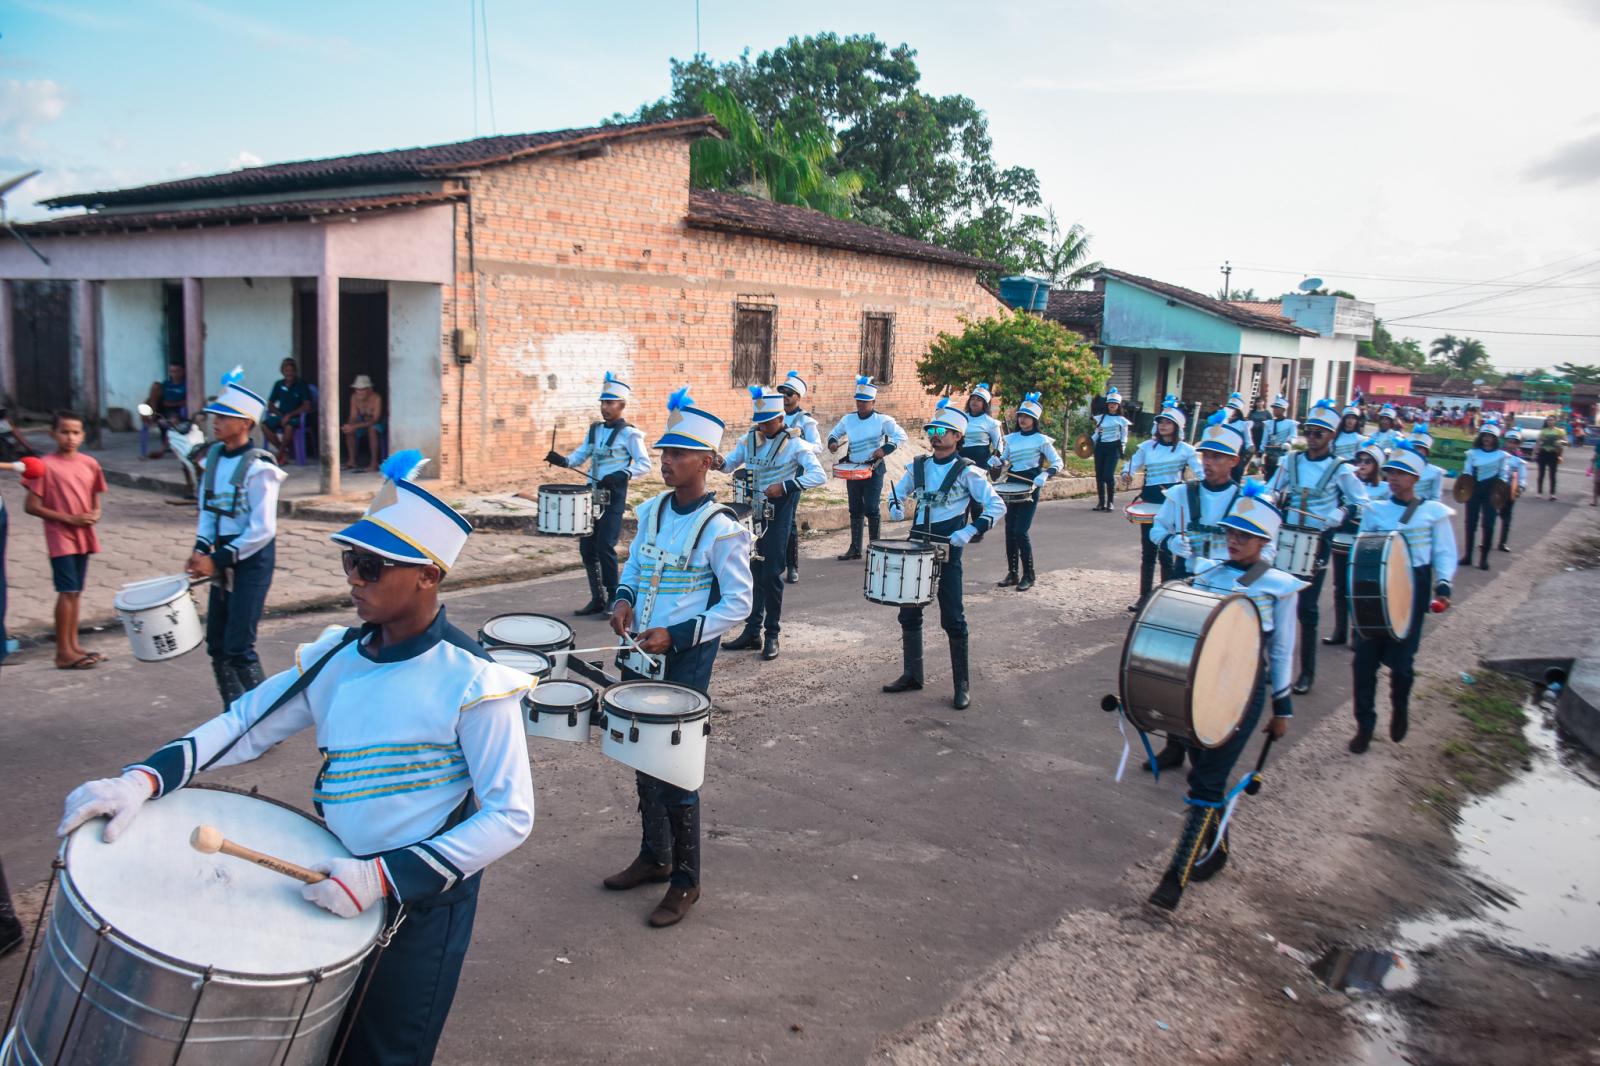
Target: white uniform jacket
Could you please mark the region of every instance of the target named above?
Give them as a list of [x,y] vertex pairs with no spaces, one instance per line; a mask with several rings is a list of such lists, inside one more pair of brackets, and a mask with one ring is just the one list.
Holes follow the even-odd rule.
[[1096,416],[1090,436],[1095,443],[1108,442],[1126,442],[1132,422],[1123,416],[1106,413]]
[[1474,447],[1468,451],[1463,463],[1462,472],[1470,475],[1478,481],[1497,479],[1507,479],[1509,466],[1508,462],[1509,454],[1503,448],[1487,451]]
[[[1276,705],[1289,695],[1296,663],[1295,651],[1298,632],[1298,593],[1309,584],[1284,571],[1271,568],[1247,588],[1239,582],[1248,571],[1229,561],[1205,560],[1196,564],[1195,587],[1220,592],[1242,592],[1257,606],[1265,641],[1269,650],[1271,695]],[[1281,713],[1274,709],[1278,717],[1291,717],[1291,713]]]
[[[1202,482],[1178,484],[1167,490],[1163,501],[1150,527],[1148,535],[1158,548],[1173,549],[1169,539],[1176,536],[1186,536],[1195,559],[1227,559],[1225,536],[1220,525],[1241,490],[1229,480],[1217,489]],[[1193,495],[1198,495],[1199,514],[1192,513],[1190,502]],[[1275,548],[1269,544],[1268,553],[1274,552]]]
[[590,477],[596,483],[615,473],[623,472],[631,479],[647,474],[652,469],[642,430],[619,419],[616,423],[595,422],[591,425],[583,443],[565,457],[567,466],[577,470],[587,463],[591,464]]
[[1059,473],[1062,467],[1061,460],[1049,435],[1036,430],[1032,432],[1015,431],[1005,435],[1001,453],[991,457],[989,467],[997,468],[1009,460],[1012,475],[1023,475],[1033,471],[1035,486],[1042,486],[1049,476]]
[[752,545],[752,534],[709,494],[684,512],[673,503],[674,493],[669,490],[637,506],[638,529],[620,578],[615,600],[634,605],[634,632],[663,626],[672,638],[672,651],[681,652],[718,637],[744,621],[751,611],[753,583],[749,563]]
[[[958,546],[999,523],[1005,516],[1006,506],[979,467],[956,456],[941,462],[930,455],[914,460],[891,490],[890,517],[897,522],[905,518],[904,504],[914,491],[918,465],[922,467],[924,479],[923,491],[917,496],[915,514],[911,533],[912,539],[949,540]],[[982,508],[982,514],[970,522],[966,520],[969,504],[974,502]],[[952,473],[952,464],[967,464],[950,483],[949,491],[942,490]]]
[[1003,425],[988,413],[973,416],[969,415],[967,431],[963,434],[964,442],[963,449],[986,443],[990,454],[1004,457],[1005,435]]
[[[197,487],[198,509],[195,550],[211,556],[217,567],[226,567],[254,555],[275,538],[280,484],[288,476],[268,454],[249,445],[231,453],[215,443],[207,452],[207,466]],[[242,475],[238,469],[241,463],[247,464]],[[207,491],[207,486],[214,486],[214,493]]]
[[792,413],[787,413],[783,416],[785,427],[791,430],[800,429],[799,438],[814,448],[819,448],[821,444],[820,432],[816,419],[803,409],[798,409]]
[[1367,438],[1359,432],[1341,432],[1336,435],[1331,449],[1335,457],[1347,460],[1353,460],[1358,449]]
[[1366,488],[1357,476],[1352,465],[1330,454],[1322,459],[1313,461],[1305,451],[1288,455],[1279,465],[1268,487],[1270,493],[1284,504],[1284,520],[1287,524],[1315,528],[1333,528],[1343,522],[1347,508],[1359,506],[1367,500]]
[[1364,533],[1400,529],[1404,534],[1414,567],[1432,565],[1435,594],[1449,598],[1458,563],[1456,541],[1451,523],[1455,510],[1438,501],[1422,501],[1408,521],[1401,522],[1409,506],[1390,499],[1384,499],[1364,509],[1359,530]]
[[1152,437],[1141,443],[1123,466],[1122,475],[1131,476],[1143,471],[1145,475],[1144,484],[1148,486],[1162,486],[1180,483],[1186,469],[1191,472],[1195,480],[1204,480],[1203,468],[1195,448],[1187,442],[1180,441],[1174,445],[1167,445]]
[[1298,424],[1294,419],[1285,418],[1267,420],[1264,436],[1264,447],[1269,449],[1286,450],[1295,438],[1298,430]]
[[756,492],[763,493],[772,484],[782,484],[787,494],[823,485],[827,478],[814,450],[802,440],[791,438],[784,432],[769,440],[751,428],[723,461],[723,471],[730,473],[746,465],[754,475]]

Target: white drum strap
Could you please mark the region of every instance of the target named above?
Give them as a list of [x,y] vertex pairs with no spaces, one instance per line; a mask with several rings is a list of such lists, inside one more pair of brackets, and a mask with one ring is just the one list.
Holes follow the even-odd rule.
[[669,493],[655,498],[655,510],[640,524],[648,528],[647,539],[639,549],[644,558],[649,559],[654,563],[651,580],[638,616],[638,628],[641,632],[649,626],[663,577],[668,567],[687,570],[704,529],[716,515],[723,513],[732,514],[727,508],[712,503],[704,504],[682,542],[685,546],[680,552],[670,553],[657,544],[663,519],[663,508],[670,506]]

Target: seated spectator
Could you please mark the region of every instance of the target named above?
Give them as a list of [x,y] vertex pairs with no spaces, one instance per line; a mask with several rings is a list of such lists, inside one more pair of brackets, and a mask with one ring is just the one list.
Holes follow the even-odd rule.
[[378,437],[385,430],[382,422],[383,398],[374,390],[369,375],[359,374],[353,381],[349,406],[350,418],[341,428],[345,441],[347,459],[344,469],[348,471],[359,470],[358,449],[361,439],[367,439],[369,453],[367,471],[377,472],[380,460]]
[[[152,383],[145,402],[155,412],[152,417],[140,417],[144,425],[153,427],[157,416],[173,419],[187,418],[187,388],[185,380],[185,365],[181,362],[168,362],[166,380]],[[144,457],[157,458],[168,454],[164,433],[158,432],[154,435],[156,439],[156,449]]]
[[280,466],[287,463],[288,444],[294,430],[311,417],[313,402],[310,384],[298,378],[298,368],[293,359],[285,358],[280,365],[281,378],[273,387],[269,395],[267,409],[262,422],[263,433],[269,447],[273,448]]

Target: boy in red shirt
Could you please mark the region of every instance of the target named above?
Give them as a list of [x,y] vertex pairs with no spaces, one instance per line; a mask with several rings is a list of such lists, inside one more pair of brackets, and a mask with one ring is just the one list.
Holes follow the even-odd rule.
[[23,479],[29,493],[25,512],[42,519],[57,597],[55,612],[57,650],[55,664],[58,669],[91,669],[106,657],[89,652],[78,643],[79,602],[85,579],[89,556],[101,550],[94,526],[101,518],[100,496],[108,489],[99,462],[79,451],[84,439],[83,417],[73,411],[57,412],[50,432],[58,451],[43,456],[44,470],[40,477]]

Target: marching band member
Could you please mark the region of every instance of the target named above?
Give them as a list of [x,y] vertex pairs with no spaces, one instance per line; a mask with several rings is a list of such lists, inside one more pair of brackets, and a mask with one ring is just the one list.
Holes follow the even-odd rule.
[[[1228,781],[1234,767],[1254,735],[1270,691],[1273,717],[1264,731],[1276,739],[1285,736],[1292,713],[1290,687],[1297,630],[1295,599],[1306,583],[1270,566],[1264,552],[1276,542],[1282,516],[1264,499],[1265,488],[1253,478],[1242,485],[1241,493],[1221,522],[1226,530],[1227,560],[1198,562],[1193,587],[1224,593],[1239,592],[1251,598],[1258,610],[1269,662],[1234,737],[1214,750],[1194,747],[1188,750],[1193,764],[1188,776],[1187,815],[1172,860],[1148,902],[1167,910],[1176,910],[1189,879],[1206,880],[1222,869],[1230,850],[1223,820],[1227,810]],[[1240,662],[1239,669],[1255,669],[1254,662]]]
[[[815,418],[801,407],[800,401],[807,395],[808,386],[797,370],[791,370],[777,388],[783,397],[784,409],[784,423],[791,436],[797,436],[816,451],[821,448],[820,431]],[[798,563],[799,559],[797,518],[798,508],[795,509],[796,517],[792,525],[788,544],[784,582],[795,585],[799,579]]]
[[223,389],[202,411],[211,415],[217,440],[206,453],[205,470],[197,490],[198,512],[196,539],[184,571],[192,578],[212,578],[208,599],[206,642],[214,676],[225,709],[244,693],[259,686],[265,677],[255,645],[258,625],[274,574],[279,489],[287,474],[278,466],[271,452],[253,447],[250,435],[264,412],[266,401],[242,385],[242,371],[238,368],[223,377]]
[[1252,433],[1252,426],[1248,418],[1248,405],[1239,392],[1233,392],[1225,403],[1223,409],[1224,423],[1233,426],[1244,439],[1244,446],[1240,454],[1238,465],[1233,468],[1232,479],[1235,484],[1239,484],[1247,470],[1254,454],[1254,441]]
[[[915,515],[909,538],[915,540],[949,546],[937,579],[940,622],[949,640],[954,691],[953,706],[959,710],[969,707],[968,629],[962,599],[962,549],[975,535],[992,527],[1007,511],[982,470],[957,454],[968,418],[943,397],[925,427],[933,452],[931,456],[917,456],[891,491],[890,515],[896,522],[905,518],[904,503],[915,494]],[[894,693],[923,688],[923,606],[900,606],[898,617],[902,632],[903,675],[883,686],[883,691]],[[968,502],[980,501],[984,511],[977,519],[968,519]]]
[[869,375],[857,377],[855,397],[856,413],[841,418],[827,437],[827,448],[831,454],[843,443],[847,444],[846,459],[852,463],[871,463],[873,471],[871,478],[847,481],[851,529],[851,546],[838,559],[842,561],[861,558],[863,522],[867,524],[869,540],[878,540],[880,535],[880,508],[885,467],[882,460],[908,439],[892,417],[875,411],[876,386]]
[[601,420],[590,425],[582,445],[566,456],[551,450],[545,459],[548,464],[576,470],[588,462],[590,482],[608,493],[606,506],[595,517],[592,532],[579,538],[578,546],[590,589],[590,601],[573,613],[582,616],[604,613],[618,581],[617,543],[628,502],[628,489],[631,479],[648,473],[651,467],[641,430],[628,424],[623,414],[632,388],[610,371],[605,372],[599,399]]
[[472,527],[448,506],[411,482],[422,454],[400,451],[384,463],[386,480],[364,518],[336,534],[360,626],[329,629],[296,652],[295,665],[235,700],[229,709],[112,778],[88,782],[67,796],[60,836],[96,816],[111,816],[102,837],[113,843],[143,806],[189,784],[197,772],[253,761],[293,734],[311,728],[324,759],[311,792],[317,812],[354,857],[332,857],[314,865],[330,877],[300,889],[306,900],[345,918],[379,905],[390,911],[392,942],[372,959],[370,984],[345,1013],[348,1041],[341,1062],[431,1063],[470,943],[483,868],[524,842],[534,822],[534,797],[520,704],[533,679],[489,659],[474,639],[451,625],[438,601],[439,586],[467,540]]
[[[1204,470],[1195,447],[1183,440],[1186,417],[1177,406],[1176,396],[1165,397],[1165,405],[1154,421],[1154,436],[1141,443],[1122,468],[1122,487],[1128,487],[1134,475],[1143,472],[1144,480],[1139,497],[1141,501],[1162,504],[1171,486],[1182,483],[1186,471],[1192,473],[1195,481],[1204,480]],[[1139,601],[1129,608],[1135,612],[1151,591],[1159,555],[1162,582],[1172,579],[1169,553],[1160,551],[1144,527],[1135,527],[1140,531],[1141,551]]]
[[[1004,460],[1004,426],[991,415],[992,395],[987,383],[979,383],[970,393],[966,403],[968,424],[960,454],[976,465],[980,471],[984,471]],[[969,518],[976,518],[981,512],[981,507],[974,502],[969,509]],[[983,536],[981,532],[973,538],[972,543],[982,542]]]
[[[754,406],[752,426],[726,458],[717,455],[713,465],[730,473],[745,465],[753,476],[754,506],[769,502],[773,512],[761,535],[751,569],[754,584],[753,607],[740,636],[722,646],[727,650],[747,650],[761,647],[763,660],[773,660],[779,655],[779,634],[784,592],[783,570],[795,522],[794,515],[803,490],[823,485],[827,478],[814,451],[803,440],[790,437],[783,416],[783,398],[777,390],[750,386]],[[765,622],[765,640],[760,639]]]
[[1266,424],[1264,435],[1264,454],[1263,477],[1270,481],[1287,452],[1297,433],[1298,426],[1295,420],[1288,417],[1289,403],[1284,394],[1277,394],[1271,404],[1271,418]]
[[1507,541],[1515,504],[1525,482],[1527,464],[1521,454],[1521,432],[1513,426],[1504,436],[1505,470],[1508,491],[1505,506],[1499,510],[1500,528],[1497,547],[1500,552],[1511,553]]
[[1288,458],[1268,486],[1283,511],[1293,513],[1296,526],[1321,530],[1315,573],[1299,596],[1300,673],[1293,686],[1294,694],[1308,693],[1314,683],[1320,610],[1319,602],[1331,547],[1331,536],[1350,510],[1366,504],[1368,495],[1349,464],[1333,455],[1331,445],[1341,419],[1331,400],[1320,400],[1302,424],[1307,449]]
[[1363,434],[1364,422],[1360,405],[1351,402],[1344,408],[1332,449],[1336,457],[1345,460],[1352,460],[1365,439]]
[[[1416,488],[1416,497],[1426,500],[1442,501],[1444,469],[1429,462]],[[1427,459],[1430,455],[1433,444],[1426,421],[1416,426],[1406,442],[1410,448]]]
[[[1007,504],[1005,514],[1005,531],[1008,572],[998,587],[1016,586],[1019,591],[1026,591],[1035,584],[1035,574],[1030,529],[1040,497],[1040,491],[1048,479],[1060,473],[1063,464],[1049,436],[1040,431],[1042,412],[1040,392],[1026,393],[1016,412],[1016,431],[1006,435],[1001,451],[994,454],[988,464],[998,469],[1009,461],[1008,479],[1030,481],[1035,489],[1025,500]],[[1019,558],[1022,565],[1022,577],[1018,578]]]
[[1454,511],[1439,501],[1423,501],[1415,495],[1416,486],[1427,464],[1422,456],[1402,444],[1390,453],[1382,468],[1390,489],[1389,497],[1363,509],[1360,530],[1364,533],[1399,529],[1405,538],[1413,562],[1414,602],[1411,626],[1405,640],[1355,635],[1354,698],[1357,732],[1348,745],[1352,754],[1366,752],[1376,726],[1375,700],[1379,665],[1389,666],[1391,686],[1390,737],[1396,743],[1404,739],[1408,728],[1409,698],[1414,678],[1413,663],[1431,601],[1436,598],[1447,607],[1457,563],[1451,517]]
[[1370,440],[1387,451],[1392,451],[1400,442],[1403,436],[1399,420],[1395,408],[1390,404],[1383,404],[1378,415],[1378,430]]
[[[1333,633],[1321,639],[1324,645],[1339,646],[1348,643],[1348,573],[1349,559],[1347,553],[1330,552],[1330,567],[1335,621]],[[1380,468],[1388,456],[1384,449],[1370,442],[1357,449],[1352,465],[1357,478],[1366,490],[1369,500],[1387,498],[1388,486],[1380,481]],[[1348,512],[1338,528],[1337,533],[1353,535],[1359,531],[1362,508],[1355,508]]]
[[1115,493],[1116,464],[1121,457],[1131,424],[1122,414],[1120,391],[1113,384],[1104,397],[1105,412],[1095,417],[1095,425],[1090,435],[1092,440],[1098,502],[1094,510],[1107,512],[1112,511]]
[[[686,386],[668,398],[668,426],[654,447],[661,451],[662,478],[669,490],[637,506],[638,530],[622,573],[611,618],[612,630],[655,660],[630,651],[621,659],[624,680],[652,677],[707,692],[721,636],[749,615],[752,606],[751,535],[706,489],[705,479],[720,445],[725,423],[709,413],[695,408]],[[700,794],[636,771],[642,830],[639,854],[625,870],[604,879],[605,888],[618,891],[670,880],[669,889],[648,919],[653,928],[679,923],[700,897]]]
[[[1166,490],[1162,505],[1149,529],[1148,539],[1172,558],[1172,579],[1190,575],[1201,560],[1227,558],[1227,545],[1222,521],[1238,497],[1240,489],[1232,477],[1245,443],[1244,430],[1236,423],[1224,422],[1214,414],[1196,449],[1203,472],[1203,481],[1175,484]],[[1182,764],[1187,748],[1179,741],[1170,738],[1155,760],[1160,769],[1172,769]]]
[[1493,540],[1497,515],[1491,498],[1497,486],[1503,486],[1507,480],[1506,452],[1501,449],[1499,422],[1492,419],[1484,423],[1463,462],[1462,473],[1475,479],[1473,491],[1466,505],[1465,528],[1459,566],[1470,566],[1476,534],[1481,520],[1483,532],[1478,561],[1479,570],[1489,570],[1488,555]]

